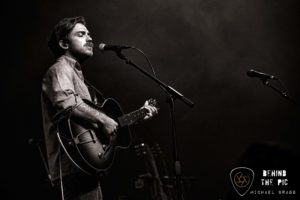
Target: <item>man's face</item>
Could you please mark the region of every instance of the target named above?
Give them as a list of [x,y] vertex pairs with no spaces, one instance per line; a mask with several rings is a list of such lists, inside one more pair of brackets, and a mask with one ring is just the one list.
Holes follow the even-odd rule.
[[83,24],[79,23],[77,24],[76,24],[72,30],[68,35],[68,48],[67,52],[72,56],[79,60],[83,60],[93,55],[93,44],[92,39],[89,32],[85,26]]

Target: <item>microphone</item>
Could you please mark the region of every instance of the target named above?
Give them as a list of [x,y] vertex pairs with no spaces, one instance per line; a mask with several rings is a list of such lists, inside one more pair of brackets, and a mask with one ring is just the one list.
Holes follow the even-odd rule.
[[100,51],[109,51],[109,50],[118,52],[119,51],[123,49],[133,48],[131,46],[121,45],[112,45],[101,43],[100,43],[98,47]]
[[257,77],[263,80],[267,80],[269,79],[274,80],[278,80],[278,78],[272,75],[261,72],[251,69],[247,72],[247,75],[250,77]]

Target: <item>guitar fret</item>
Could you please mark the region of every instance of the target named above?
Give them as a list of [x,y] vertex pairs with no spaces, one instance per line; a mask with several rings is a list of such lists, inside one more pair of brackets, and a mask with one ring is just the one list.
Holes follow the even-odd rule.
[[[139,119],[140,119],[146,116],[148,112],[145,108],[143,108],[124,115],[119,117],[118,118],[119,125],[122,127],[131,125]],[[156,105],[156,101],[151,99],[150,101],[149,99],[149,104],[154,106]]]
[[146,116],[147,112],[147,110],[145,109],[140,109],[142,110],[138,110],[122,116],[118,118],[121,128],[123,126],[127,126],[132,124],[139,119],[145,116]]

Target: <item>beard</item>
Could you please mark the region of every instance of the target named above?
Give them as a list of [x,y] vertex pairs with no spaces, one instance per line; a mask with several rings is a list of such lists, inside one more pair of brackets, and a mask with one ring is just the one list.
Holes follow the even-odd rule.
[[84,62],[84,61],[93,56],[93,49],[92,47],[84,46],[83,48],[77,49],[75,51],[75,49],[71,52],[70,52],[73,57],[80,63]]

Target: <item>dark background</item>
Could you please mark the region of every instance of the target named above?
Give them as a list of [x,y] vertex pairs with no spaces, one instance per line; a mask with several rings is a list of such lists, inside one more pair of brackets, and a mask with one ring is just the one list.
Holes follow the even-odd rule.
[[[182,165],[183,175],[195,179],[187,183],[186,199],[222,200],[232,188],[230,184],[229,173],[246,150],[255,144],[269,142],[277,144],[294,152],[299,152],[299,108],[262,83],[258,78],[250,78],[245,74],[250,68],[274,75],[280,78],[295,101],[300,102],[299,55],[299,4],[297,0],[174,0],[156,0],[98,1],[94,0],[50,1],[41,0],[4,3],[2,21],[3,60],[1,76],[2,96],[2,151],[2,177],[4,194],[10,196],[6,199],[51,199],[51,194],[45,171],[36,146],[28,144],[28,138],[42,137],[42,128],[40,98],[41,79],[45,70],[53,63],[52,55],[46,44],[47,38],[53,27],[61,18],[80,15],[85,16],[96,47],[99,43],[132,45],[144,51],[152,63],[159,79],[176,89],[194,102],[196,106],[192,109],[180,101],[176,101],[175,116],[179,158]],[[122,61],[112,52],[101,53],[95,48],[94,56],[84,64],[85,77],[108,97],[113,97],[119,101],[126,112],[139,108],[149,96],[159,100],[160,113],[155,119],[135,127],[134,132],[134,141],[142,140],[150,144],[159,143],[170,168],[172,167],[172,142],[168,104],[165,101],[166,95],[153,81]],[[133,149],[119,153],[113,167],[103,182],[105,193],[109,200],[131,192],[134,178],[143,168]],[[150,72],[145,58],[135,51],[129,50],[125,53],[132,60]],[[297,161],[293,158],[283,164],[292,164]],[[270,81],[277,87],[282,88],[277,81]],[[261,164],[261,168],[269,167]]]

